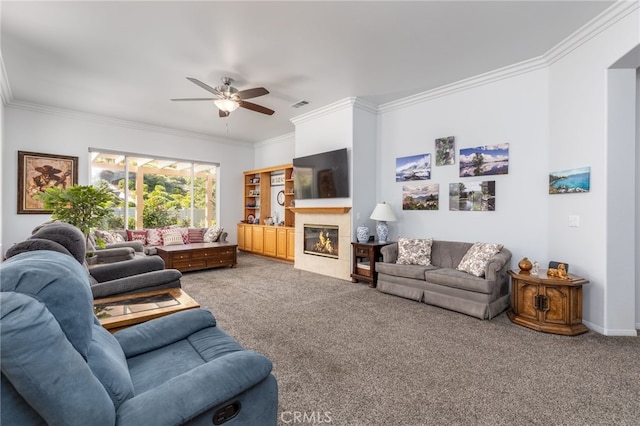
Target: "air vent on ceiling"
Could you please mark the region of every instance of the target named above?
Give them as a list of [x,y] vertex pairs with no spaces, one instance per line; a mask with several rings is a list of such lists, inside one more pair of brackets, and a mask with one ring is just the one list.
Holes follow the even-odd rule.
[[304,106],[308,104],[309,104],[309,102],[305,100],[301,100],[296,103],[292,104],[291,107],[295,108],[299,108]]

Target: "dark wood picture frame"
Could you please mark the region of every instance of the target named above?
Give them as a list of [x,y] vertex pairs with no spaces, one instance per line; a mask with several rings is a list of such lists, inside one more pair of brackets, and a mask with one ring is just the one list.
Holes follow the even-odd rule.
[[50,187],[58,186],[64,188],[78,184],[78,157],[22,151],[18,151],[18,214],[50,214],[51,210],[45,210],[42,201],[36,200],[32,197]]

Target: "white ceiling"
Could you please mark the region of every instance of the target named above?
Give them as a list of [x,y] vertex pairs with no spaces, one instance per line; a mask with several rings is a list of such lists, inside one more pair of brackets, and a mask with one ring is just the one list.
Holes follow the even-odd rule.
[[[252,143],[294,132],[291,118],[350,96],[379,105],[535,57],[540,56],[611,5],[611,1],[413,1],[407,2],[361,1],[349,2],[303,1],[270,2],[222,1],[176,2],[161,1],[115,2],[1,1],[1,49],[13,102],[43,105]],[[272,93],[250,100],[277,111],[271,117],[241,108],[222,120],[213,104],[208,102],[171,102],[169,98],[208,97],[209,93],[185,79],[192,76],[214,87],[224,75],[236,79],[234,86],[241,90],[263,85]],[[297,110],[289,105],[303,99],[310,104]]]

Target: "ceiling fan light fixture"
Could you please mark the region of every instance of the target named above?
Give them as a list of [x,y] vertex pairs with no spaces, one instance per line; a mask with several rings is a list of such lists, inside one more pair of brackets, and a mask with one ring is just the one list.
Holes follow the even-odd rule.
[[232,112],[236,110],[239,106],[239,104],[237,101],[230,99],[219,99],[214,101],[214,103],[221,111],[228,112]]

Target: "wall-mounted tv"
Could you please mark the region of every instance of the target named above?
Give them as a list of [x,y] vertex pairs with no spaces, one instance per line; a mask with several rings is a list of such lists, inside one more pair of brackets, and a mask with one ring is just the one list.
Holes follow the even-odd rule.
[[347,148],[312,155],[293,159],[294,175],[294,190],[296,199],[344,198],[349,197],[349,182]]

